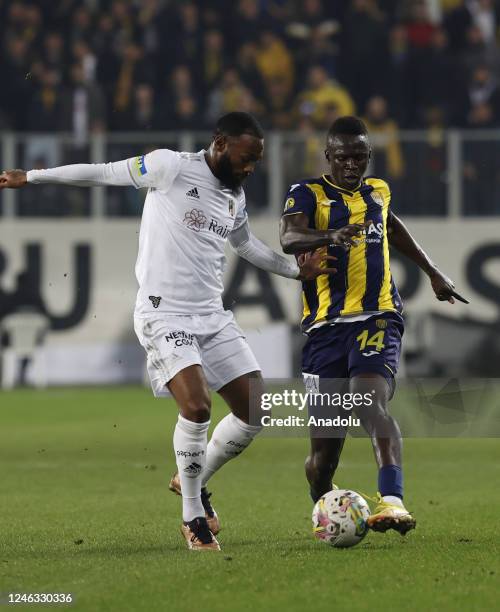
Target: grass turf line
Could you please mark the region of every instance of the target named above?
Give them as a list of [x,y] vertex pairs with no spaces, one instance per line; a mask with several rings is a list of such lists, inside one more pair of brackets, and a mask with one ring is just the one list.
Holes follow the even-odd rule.
[[[2,490],[0,541],[0,592],[72,592],[76,598],[71,610],[192,611],[194,606],[208,610],[253,610],[257,607],[291,611],[330,610],[340,605],[356,610],[495,609],[500,593],[500,554],[498,527],[500,447],[496,439],[405,440],[406,504],[417,516],[418,528],[403,539],[397,534],[369,534],[362,544],[350,550],[333,550],[311,538],[311,506],[302,469],[308,441],[301,439],[259,439],[240,457],[226,466],[211,482],[215,505],[223,521],[222,554],[189,554],[180,535],[180,499],[169,492],[166,485],[175,466],[171,440],[177,411],[171,400],[154,400],[147,391],[137,388],[108,388],[2,392],[0,403],[0,463]],[[367,439],[349,439],[336,480],[338,485],[368,492],[376,490],[376,470]],[[225,413],[222,402],[214,398],[213,424]]]

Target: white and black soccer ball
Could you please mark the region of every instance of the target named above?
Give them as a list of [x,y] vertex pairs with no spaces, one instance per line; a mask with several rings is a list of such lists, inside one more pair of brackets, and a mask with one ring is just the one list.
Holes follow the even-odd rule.
[[339,489],[330,491],[321,497],[314,506],[312,517],[313,527],[313,533],[316,538],[334,547],[351,547],[361,542],[368,532],[367,520],[370,514],[369,506],[362,496],[352,490]]

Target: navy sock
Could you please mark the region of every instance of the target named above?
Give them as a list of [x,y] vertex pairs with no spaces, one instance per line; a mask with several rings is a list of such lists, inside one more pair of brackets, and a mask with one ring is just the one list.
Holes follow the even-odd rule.
[[391,495],[403,499],[403,476],[401,467],[394,465],[387,465],[379,468],[378,483],[378,487],[379,491],[382,496]]

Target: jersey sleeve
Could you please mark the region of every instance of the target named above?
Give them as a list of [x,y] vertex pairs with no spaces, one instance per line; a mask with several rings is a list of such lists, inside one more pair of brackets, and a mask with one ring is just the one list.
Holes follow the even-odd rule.
[[389,210],[393,209],[392,208],[392,192],[390,187],[388,183],[385,183],[386,190],[386,194],[385,199],[387,203],[386,205]]
[[379,179],[377,186],[377,190],[382,197],[384,205],[383,207],[389,209],[391,208],[391,199],[392,193],[389,184],[385,180]]
[[246,208],[246,199],[243,190],[242,191],[241,197],[238,198],[237,206],[237,210],[233,230],[234,231],[243,226],[248,220],[248,216]]
[[389,185],[386,181],[376,177],[367,177],[366,183],[373,187],[373,191],[371,192],[371,196],[374,201],[381,206],[384,210],[392,208],[391,205],[391,190]]
[[287,193],[284,206],[283,215],[302,213],[306,215],[310,219],[312,219],[316,210],[316,203],[314,195],[306,185],[300,184],[295,184],[290,187]]
[[158,149],[144,155],[132,158],[127,160],[129,172],[135,187],[138,189],[143,187],[150,188],[168,189],[172,184],[179,171],[181,162],[181,158],[178,152],[173,151],[166,149]]

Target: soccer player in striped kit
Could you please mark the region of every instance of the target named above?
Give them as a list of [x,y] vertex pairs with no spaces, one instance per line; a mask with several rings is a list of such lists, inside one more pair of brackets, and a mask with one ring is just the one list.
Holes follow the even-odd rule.
[[[365,125],[357,117],[341,117],[332,124],[327,136],[326,156],[331,174],[301,181],[291,186],[287,194],[280,229],[281,242],[284,252],[296,254],[300,262],[317,248],[336,259],[337,274],[320,276],[314,280],[303,282],[303,311],[302,328],[308,338],[303,351],[302,370],[306,385],[310,390],[346,389],[352,393],[374,393],[374,401],[357,409],[357,415],[371,439],[378,468],[378,505],[368,522],[373,531],[394,529],[402,534],[415,527],[416,521],[403,502],[402,441],[398,423],[389,415],[388,404],[394,391],[404,325],[401,300],[390,271],[389,244],[413,260],[428,276],[437,298],[453,303],[453,283],[434,264],[390,208],[391,192],[388,184],[380,178],[364,177],[372,151]],[[306,462],[306,473],[314,503],[333,486],[332,479],[339,462],[346,432],[341,428],[335,431],[311,431],[311,450]],[[363,226],[362,235],[347,237],[343,246],[332,240],[343,227]]]

